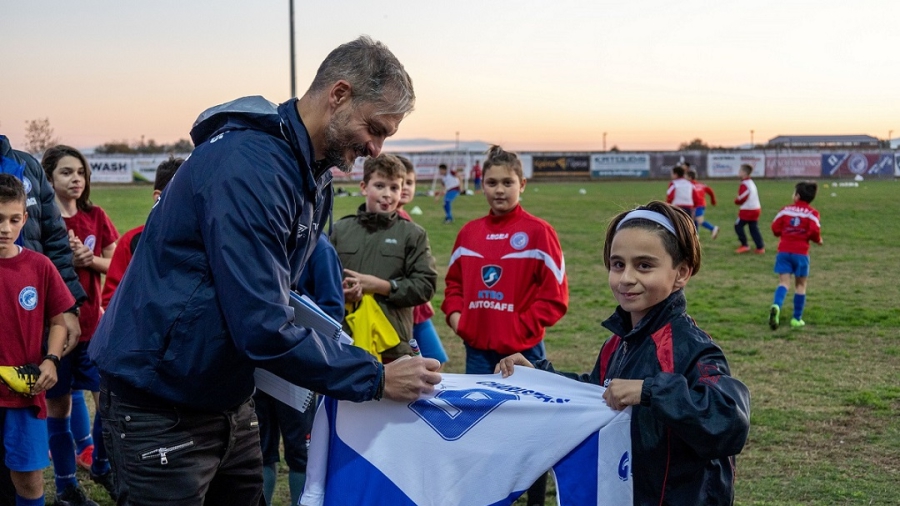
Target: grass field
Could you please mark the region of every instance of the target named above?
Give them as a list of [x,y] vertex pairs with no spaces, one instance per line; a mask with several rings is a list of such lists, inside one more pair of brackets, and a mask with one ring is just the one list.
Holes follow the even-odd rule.
[[[768,247],[766,255],[735,255],[736,239],[732,228],[737,208],[731,203],[737,188],[737,181],[707,181],[720,199],[719,206],[707,208],[707,219],[723,228],[718,240],[712,241],[707,230],[701,233],[704,251],[702,269],[686,288],[689,312],[726,352],[734,375],[748,385],[753,396],[750,439],[738,460],[736,503],[742,505],[898,504],[900,500],[900,346],[900,226],[897,213],[900,184],[893,180],[864,182],[857,187],[821,187],[814,206],[821,211],[824,246],[811,248],[812,263],[804,330],[792,331],[787,325],[773,333],[765,323],[776,282],[772,269],[777,243],[767,227],[777,210],[791,202],[793,181],[758,181],[763,209],[761,228]],[[617,212],[665,195],[666,181],[635,182],[529,183],[523,199],[524,208],[550,222],[557,229],[565,255],[570,289],[570,311],[546,336],[547,353],[559,370],[589,371],[608,332],[599,325],[615,308],[601,260],[603,234],[607,221]],[[443,297],[443,278],[455,235],[463,223],[486,214],[487,206],[482,195],[459,197],[454,204],[455,224],[444,225],[441,204],[421,195],[414,201],[425,213],[414,218],[428,231],[441,276],[434,304],[438,308]],[[150,209],[150,186],[94,187],[93,200],[107,211],[121,232],[141,223]],[[434,320],[451,358],[446,372],[462,372],[464,351],[460,341],[452,335],[439,314]],[[351,214],[362,201],[361,197],[336,198],[335,217]],[[783,314],[790,316],[792,298],[789,294]],[[287,503],[287,492],[281,487],[278,499]]]

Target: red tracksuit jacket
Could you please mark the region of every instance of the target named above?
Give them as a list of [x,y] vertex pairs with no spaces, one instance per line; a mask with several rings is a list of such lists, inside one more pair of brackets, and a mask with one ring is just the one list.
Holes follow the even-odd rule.
[[771,228],[775,236],[780,237],[778,252],[808,255],[810,241],[821,243],[821,231],[818,211],[805,202],[799,201],[781,209],[772,222]]
[[537,345],[543,338],[546,327],[554,325],[565,313],[568,305],[568,290],[564,259],[556,233],[548,223],[524,211],[520,205],[504,216],[490,215],[467,223],[459,233],[454,246],[446,279],[445,299],[441,307],[446,316],[456,312],[462,313],[456,331],[468,345],[477,349],[495,351],[504,355],[522,351]]

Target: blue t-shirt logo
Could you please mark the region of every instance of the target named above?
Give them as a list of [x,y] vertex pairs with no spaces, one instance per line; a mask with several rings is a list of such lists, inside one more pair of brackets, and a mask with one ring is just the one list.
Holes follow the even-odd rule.
[[38,293],[36,289],[31,286],[27,286],[20,291],[18,298],[19,303],[25,310],[29,311],[33,310],[37,307],[38,301]]

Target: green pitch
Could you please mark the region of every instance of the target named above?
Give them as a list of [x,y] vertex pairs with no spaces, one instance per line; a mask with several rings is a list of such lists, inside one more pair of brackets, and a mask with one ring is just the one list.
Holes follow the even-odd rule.
[[[705,180],[716,192],[720,205],[707,208],[706,219],[722,228],[718,240],[712,241],[707,230],[700,231],[704,254],[701,270],[687,286],[688,311],[724,350],[735,375],[749,386],[752,396],[752,428],[745,450],[737,459],[736,504],[746,505],[807,504],[896,504],[900,489],[896,479],[900,472],[900,323],[900,184],[892,180],[863,182],[857,187],[833,187],[833,181],[822,181],[814,205],[821,213],[824,246],[813,245],[804,330],[792,331],[783,316],[790,317],[792,290],[784,304],[782,327],[773,333],[765,323],[777,278],[772,272],[777,243],[768,226],[778,209],[790,203],[794,181],[757,180],[764,213],[759,225],[768,249],[766,255],[734,255],[737,180]],[[605,226],[615,213],[664,196],[668,181],[632,182],[528,183],[522,202],[526,210],[550,222],[558,232],[565,255],[570,289],[570,311],[549,333],[545,340],[549,357],[560,370],[589,371],[608,332],[599,325],[615,309],[601,258]],[[441,276],[434,304],[438,309],[443,298],[443,277],[455,237],[461,225],[488,212],[483,195],[458,197],[454,203],[455,224],[443,225],[442,202],[420,195],[411,203],[425,213],[413,218],[427,230]],[[152,204],[150,186],[106,187],[94,186],[92,199],[106,210],[121,232],[142,223]],[[460,340],[449,333],[439,309],[435,321],[451,359],[445,371],[462,373],[464,352]],[[335,217],[352,214],[363,198],[343,197],[335,200]],[[286,505],[288,492],[280,487],[276,495]],[[420,192],[428,189],[431,181],[420,185]],[[92,495],[105,498],[102,490]]]

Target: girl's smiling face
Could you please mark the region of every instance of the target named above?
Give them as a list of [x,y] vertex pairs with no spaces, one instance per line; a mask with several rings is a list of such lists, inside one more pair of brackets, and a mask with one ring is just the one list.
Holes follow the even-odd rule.
[[613,238],[610,253],[608,283],[619,305],[631,314],[632,326],[636,326],[652,307],[666,299],[669,295],[685,286],[691,275],[691,269],[683,262],[677,266],[673,266],[673,259],[666,250],[658,232],[636,227],[620,229]]

